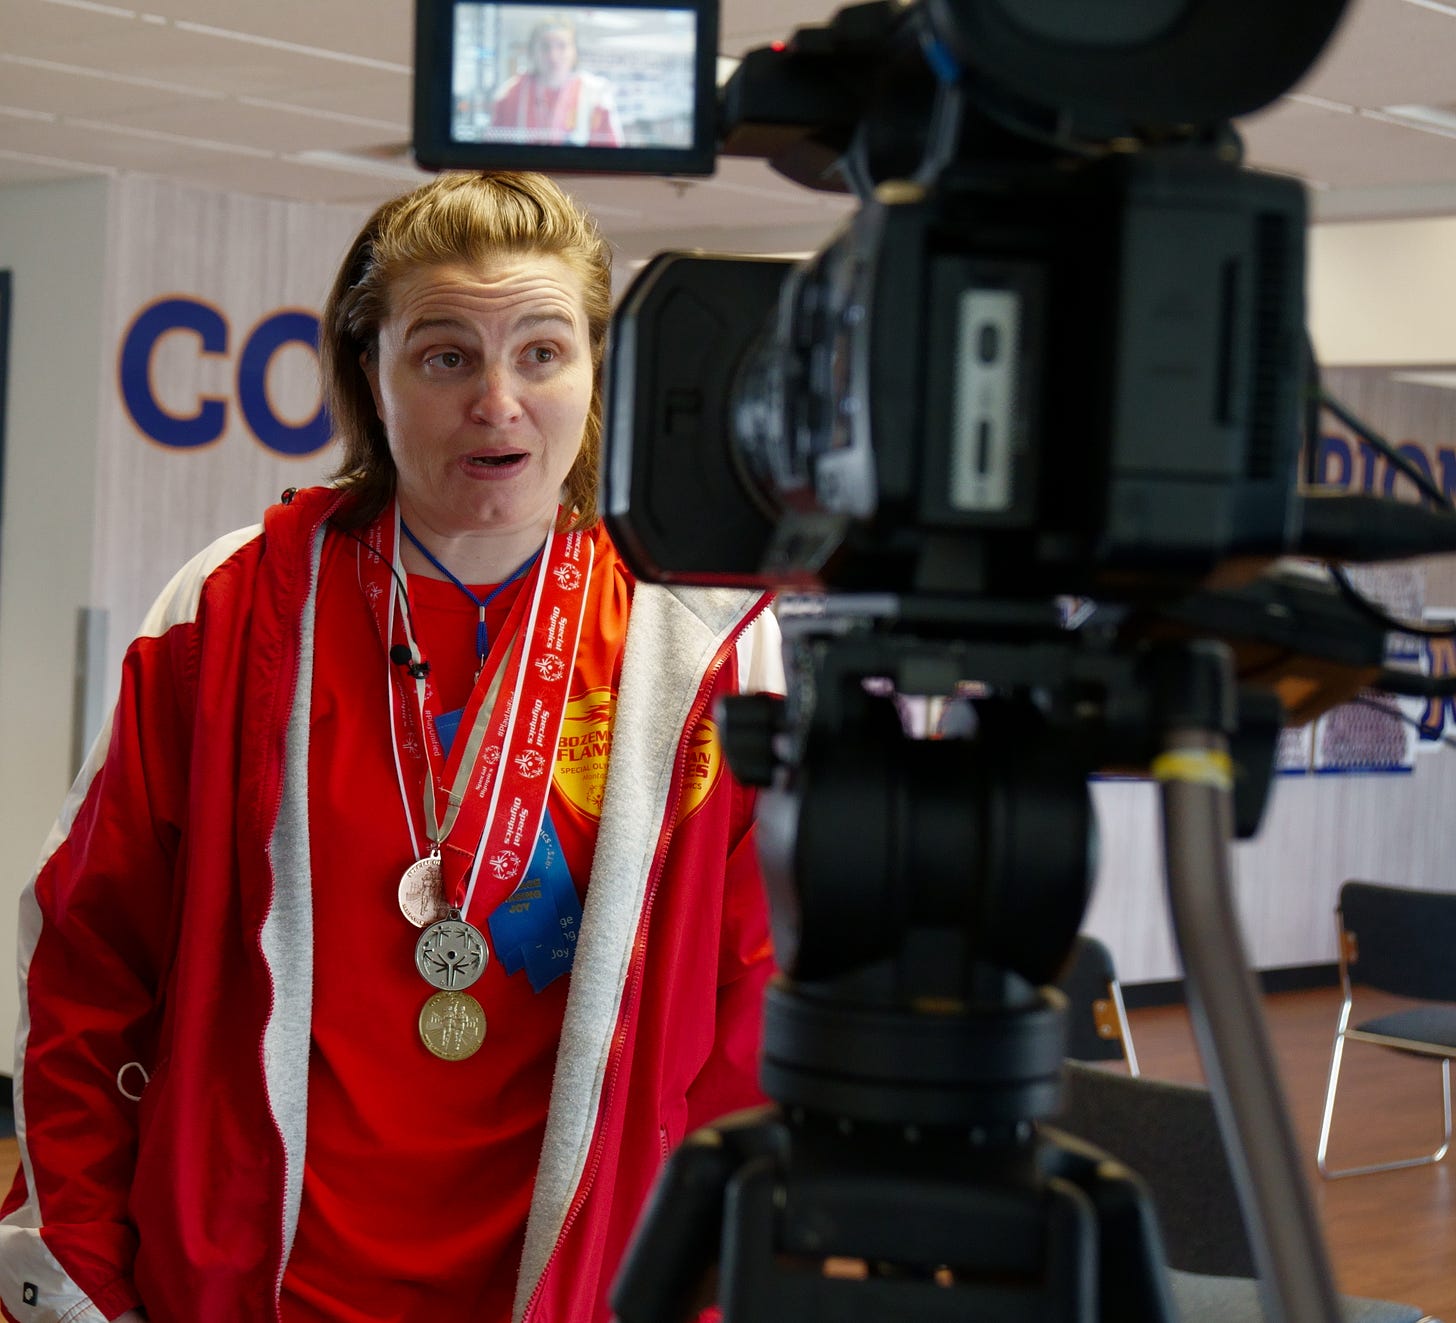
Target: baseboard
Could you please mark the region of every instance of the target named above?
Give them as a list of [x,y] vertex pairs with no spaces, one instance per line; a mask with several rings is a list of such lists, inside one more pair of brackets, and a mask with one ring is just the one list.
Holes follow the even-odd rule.
[[[1338,964],[1332,963],[1273,968],[1255,971],[1262,992],[1266,994],[1339,986]],[[1183,979],[1124,984],[1122,988],[1124,1002],[1129,1010],[1183,1004],[1186,998]]]

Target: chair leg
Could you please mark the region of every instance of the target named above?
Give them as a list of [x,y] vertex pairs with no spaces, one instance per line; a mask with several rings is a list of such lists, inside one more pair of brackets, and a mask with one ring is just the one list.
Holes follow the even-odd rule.
[[1317,1151],[1317,1167],[1321,1175],[1328,1179],[1345,1173],[1331,1171],[1327,1164],[1327,1155],[1334,1105],[1344,1046],[1344,1034],[1349,1012],[1348,1001],[1342,1012],[1341,1018],[1333,1043],[1331,1064],[1329,1070]]
[[1440,1147],[1434,1154],[1432,1160],[1437,1161],[1441,1160],[1449,1149],[1452,1133],[1451,1085],[1450,1076],[1450,1058],[1444,1056],[1441,1060],[1442,1070],[1443,1105],[1444,1124],[1443,1141]]
[[1120,1038],[1129,1075],[1135,1077],[1140,1074],[1139,1066],[1120,985],[1115,979],[1108,985],[1118,1025]]
[[1326,1180],[1432,1164],[1440,1161],[1448,1150],[1452,1136],[1450,1058],[1441,1058],[1443,1108],[1443,1141],[1433,1153],[1413,1158],[1340,1169],[1330,1168],[1327,1158],[1335,1099],[1344,1048],[1348,1007],[1335,1038],[1316,1157],[1318,1171]]

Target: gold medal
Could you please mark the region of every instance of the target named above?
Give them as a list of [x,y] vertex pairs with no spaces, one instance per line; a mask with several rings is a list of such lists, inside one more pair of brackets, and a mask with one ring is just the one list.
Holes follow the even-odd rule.
[[450,910],[444,899],[439,854],[432,854],[410,865],[399,880],[398,901],[401,912],[411,924],[419,929],[448,917]]
[[470,1057],[480,1048],[486,1033],[486,1018],[482,1008],[473,996],[463,992],[441,991],[430,997],[422,1008],[419,1019],[419,1033],[424,1046],[435,1056],[448,1061],[459,1061]]

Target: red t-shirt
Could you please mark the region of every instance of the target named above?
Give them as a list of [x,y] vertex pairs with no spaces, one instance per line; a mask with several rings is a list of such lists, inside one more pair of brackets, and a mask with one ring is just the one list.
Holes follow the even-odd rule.
[[[325,546],[318,599],[309,766],[314,913],[314,976],[307,1143],[301,1211],[281,1294],[284,1323],[433,1323],[447,1318],[509,1321],[529,1201],[540,1151],[569,978],[561,976],[537,995],[523,972],[508,977],[494,951],[480,980],[469,989],[487,1015],[486,1041],[475,1055],[459,1063],[439,1060],[424,1047],[417,1032],[419,1011],[433,991],[414,968],[418,931],[399,913],[398,877],[415,859],[389,741],[389,660],[359,586],[356,542],[332,536]],[[582,631],[583,662],[573,682],[549,807],[574,884],[583,895],[598,824],[590,809],[599,797],[628,602],[625,580],[603,566],[612,579]],[[476,668],[476,607],[454,584],[410,576],[415,633],[445,708],[463,706]],[[494,650],[529,572],[487,607],[487,627]],[[420,787],[406,783],[417,823]]]

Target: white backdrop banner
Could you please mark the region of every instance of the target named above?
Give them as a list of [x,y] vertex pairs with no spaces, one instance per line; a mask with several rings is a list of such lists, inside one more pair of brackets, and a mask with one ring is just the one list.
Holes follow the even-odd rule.
[[337,461],[320,395],[316,352],[318,315],[339,260],[370,208],[309,204],[192,189],[149,178],[121,177],[111,189],[93,586],[95,605],[106,617],[105,659],[91,658],[91,679],[107,709],[117,689],[121,656],[156,594],[191,555],[223,532],[255,523],[286,487],[321,482]]

